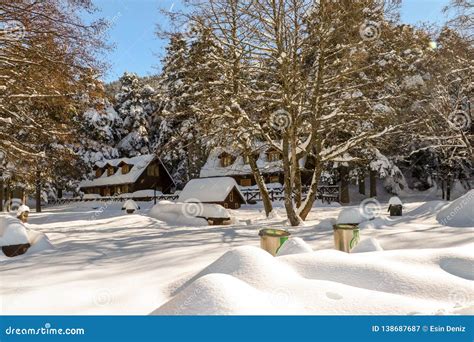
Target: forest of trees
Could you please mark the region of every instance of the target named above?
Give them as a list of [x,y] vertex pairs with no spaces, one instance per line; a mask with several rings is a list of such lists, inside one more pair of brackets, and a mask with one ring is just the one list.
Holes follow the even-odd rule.
[[[465,182],[473,176],[472,109],[474,65],[472,5],[468,0],[453,0],[446,9],[451,19],[444,27],[415,27],[399,22],[399,0],[319,0],[189,0],[185,12],[169,16],[178,28],[187,23],[185,32],[158,32],[169,39],[160,73],[143,79],[127,72],[116,82],[106,86],[99,80],[106,67],[98,61],[99,52],[107,47],[104,42],[105,21],[85,23],[75,14],[79,10],[94,11],[93,3],[87,0],[66,1],[46,0],[41,2],[17,1],[0,4],[0,22],[8,23],[0,33],[0,188],[20,184],[40,198],[43,189],[73,189],[78,180],[89,174],[92,164],[101,159],[155,153],[160,156],[180,185],[197,176],[211,149],[218,146],[231,147],[233,151],[247,157],[262,196],[267,216],[273,209],[255,154],[271,146],[281,153],[284,174],[285,208],[292,226],[306,219],[314,203],[322,174],[332,173],[341,183],[362,182],[368,177],[383,176],[390,191],[395,192],[407,186],[405,177],[415,178],[417,188],[423,190],[436,184],[443,189],[443,197],[447,198],[454,181]],[[308,195],[303,197],[299,162],[300,158],[310,159],[314,165]]]

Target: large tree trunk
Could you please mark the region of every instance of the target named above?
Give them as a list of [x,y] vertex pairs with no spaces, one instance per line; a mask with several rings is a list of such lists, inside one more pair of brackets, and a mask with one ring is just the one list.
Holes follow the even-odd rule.
[[446,200],[449,201],[450,201],[451,197],[451,178],[449,175],[446,182]]
[[3,175],[1,175],[0,178],[0,212],[3,212],[4,194],[4,182]]
[[36,212],[41,212],[41,171],[37,170],[36,173]]
[[342,204],[346,204],[350,203],[349,186],[349,172],[348,167],[344,166],[341,166],[340,169],[340,201]]
[[268,190],[262,175],[252,154],[248,155],[249,162],[253,175],[254,178],[259,189],[264,207],[264,208],[267,218],[273,209],[272,202],[269,196]]
[[11,188],[10,183],[11,182],[7,181],[6,192],[6,199],[5,197],[6,203],[5,209],[8,213],[11,210],[12,200]]
[[301,224],[301,220],[296,211],[293,202],[293,192],[290,162],[289,153],[290,148],[288,138],[288,133],[283,138],[283,158],[284,180],[284,184],[285,196],[284,203],[287,215],[289,221],[292,226],[297,226]]
[[293,191],[296,208],[300,207],[302,203],[302,194],[301,171],[299,165],[297,155],[297,143],[295,134],[293,133],[291,136],[291,164]]
[[316,201],[319,182],[321,175],[322,170],[320,166],[316,163],[315,165],[315,169],[313,172],[311,183],[307,196],[303,204],[299,213],[299,215],[302,220],[306,220],[307,216],[310,212],[315,200]]
[[443,201],[445,198],[445,184],[444,180],[441,180],[442,197]]
[[377,195],[377,187],[376,189],[377,181],[377,175],[376,171],[370,170],[370,197],[376,197]]
[[359,190],[359,194],[366,195],[366,189],[365,178],[361,177],[360,179],[359,177],[358,184]]

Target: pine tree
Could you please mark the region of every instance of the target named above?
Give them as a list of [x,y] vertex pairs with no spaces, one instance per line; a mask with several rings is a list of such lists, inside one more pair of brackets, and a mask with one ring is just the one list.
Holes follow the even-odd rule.
[[121,86],[119,92],[115,95],[116,102],[115,109],[122,121],[122,126],[119,132],[121,139],[117,147],[121,155],[128,157],[132,157],[137,155],[151,153],[151,148],[149,139],[150,131],[150,126],[152,115],[155,109],[152,99],[154,95],[155,91],[151,86],[141,83],[137,75],[130,73],[126,73],[119,79]]

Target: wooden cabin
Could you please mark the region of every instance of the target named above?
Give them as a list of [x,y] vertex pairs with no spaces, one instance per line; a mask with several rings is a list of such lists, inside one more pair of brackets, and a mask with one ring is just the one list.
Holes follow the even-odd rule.
[[131,158],[125,158],[101,161],[95,164],[94,169],[95,177],[91,180],[85,180],[80,183],[80,189],[86,194],[97,194],[103,196],[114,196],[119,194],[132,193],[140,190],[155,189],[163,193],[170,193],[174,191],[175,184],[167,169],[158,157],[154,155],[142,155]]
[[[242,155],[237,155],[220,148],[218,148],[211,152],[205,165],[201,168],[200,178],[217,177],[233,177],[239,186],[244,187],[255,186],[256,184],[250,165],[248,156]],[[266,149],[262,149],[261,153],[255,152],[253,156],[256,161],[259,168],[266,183],[279,183],[283,184],[284,179],[281,158],[281,152],[272,147]]]
[[240,208],[242,204],[246,204],[245,199],[238,188],[237,182],[231,177],[217,177],[213,178],[203,178],[193,179],[189,181],[181,192],[178,201],[181,202],[189,202],[217,204],[229,209],[236,209]]

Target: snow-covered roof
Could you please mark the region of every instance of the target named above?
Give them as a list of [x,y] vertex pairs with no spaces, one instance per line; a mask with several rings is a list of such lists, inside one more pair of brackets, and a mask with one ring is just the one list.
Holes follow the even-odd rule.
[[216,177],[214,178],[203,178],[193,179],[188,182],[180,193],[178,201],[180,202],[196,200],[202,202],[221,202],[225,200],[233,188],[235,187],[244,202],[245,200],[238,187],[238,185],[234,179],[230,177]]
[[139,210],[140,208],[136,202],[132,200],[126,200],[122,207],[122,210]]
[[136,165],[140,164],[147,163],[147,165],[153,160],[155,156],[151,154],[146,154],[144,155],[136,156],[131,158],[127,158],[107,159],[101,161],[95,162],[95,166],[102,168],[106,166],[106,165],[110,165],[116,167],[122,163],[124,163],[130,165]]
[[107,172],[105,172],[99,177],[93,180],[86,180],[81,182],[79,186],[80,188],[89,187],[135,183],[151,162],[155,159],[154,155],[148,154],[130,158],[123,158],[108,160],[104,160],[95,164],[101,168],[107,165],[117,166],[122,162],[133,166],[126,175],[122,173],[122,168],[118,168],[114,174],[109,177]]
[[[237,175],[245,175],[252,174],[250,166],[244,162],[244,157],[232,151],[233,150],[222,148],[216,148],[211,151],[205,164],[201,169],[200,173],[200,177],[204,178],[207,177],[215,177]],[[268,161],[266,153],[268,149],[262,149],[262,151],[258,154],[257,165],[262,173],[268,173],[283,172],[282,160],[272,161]],[[225,152],[226,152],[236,157],[234,163],[226,167],[221,166],[220,155]],[[300,167],[303,167],[305,163],[305,158],[300,158]]]

